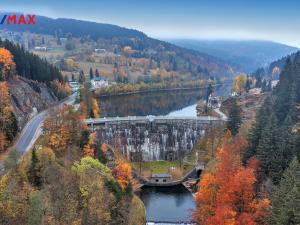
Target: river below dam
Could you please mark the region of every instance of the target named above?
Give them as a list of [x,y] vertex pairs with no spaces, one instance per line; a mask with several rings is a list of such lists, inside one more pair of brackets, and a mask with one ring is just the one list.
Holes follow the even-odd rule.
[[191,221],[192,213],[195,208],[195,202],[191,193],[182,185],[170,187],[143,187],[139,195],[145,205],[146,209],[146,217],[147,221],[166,222],[170,223],[173,222],[182,222],[186,223]]

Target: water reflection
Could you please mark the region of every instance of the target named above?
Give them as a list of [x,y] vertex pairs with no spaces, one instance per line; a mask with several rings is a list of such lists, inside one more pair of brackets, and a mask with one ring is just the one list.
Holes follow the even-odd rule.
[[196,102],[204,97],[206,91],[202,89],[203,90],[181,91],[175,91],[155,92],[135,94],[120,96],[103,97],[99,99],[101,111],[101,116],[104,117],[113,116],[111,117],[120,116],[118,117],[127,116],[136,116],[159,115],[166,115],[171,112],[196,104]]
[[[119,96],[102,97],[98,99],[100,104],[101,112],[101,117],[113,117],[120,116],[118,117],[129,116],[165,115],[180,116],[196,116],[196,104],[199,100],[204,98],[206,93],[206,89],[199,89],[195,90],[166,91],[160,91],[127,95]],[[215,88],[215,94],[218,96],[227,95],[230,89],[230,85],[223,85]]]

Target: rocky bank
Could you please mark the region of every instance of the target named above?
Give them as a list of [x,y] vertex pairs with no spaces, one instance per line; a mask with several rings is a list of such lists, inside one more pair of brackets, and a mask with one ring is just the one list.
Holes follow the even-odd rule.
[[38,112],[43,110],[56,103],[58,100],[57,98],[47,86],[46,84],[30,80],[19,76],[15,76],[15,77],[8,81],[10,89],[11,97],[12,104],[15,115],[17,117],[19,129],[23,128],[28,120]]

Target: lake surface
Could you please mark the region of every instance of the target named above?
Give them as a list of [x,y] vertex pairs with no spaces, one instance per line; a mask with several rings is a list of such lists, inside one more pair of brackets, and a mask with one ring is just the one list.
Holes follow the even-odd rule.
[[[143,116],[152,115],[157,116],[161,115],[180,116],[196,116],[196,105],[199,100],[203,100],[206,94],[206,89],[205,88],[201,89],[187,90],[166,91],[162,91],[143,93],[118,96],[102,97],[98,99],[100,105],[101,111],[101,117],[111,117],[136,116]],[[220,96],[228,95],[230,89],[230,85],[224,85],[215,88],[215,95]]]
[[139,195],[143,202],[146,208],[146,217],[147,221],[166,222],[190,222],[192,217],[192,212],[196,207],[194,199],[191,193],[182,185],[179,185],[174,187],[143,187]]

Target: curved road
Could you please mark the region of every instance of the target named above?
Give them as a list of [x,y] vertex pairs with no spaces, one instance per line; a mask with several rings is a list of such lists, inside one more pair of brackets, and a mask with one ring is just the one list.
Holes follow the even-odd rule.
[[[42,130],[42,125],[47,115],[47,110],[46,110],[39,113],[30,120],[23,129],[19,138],[15,145],[15,148],[22,154],[26,153],[33,145],[34,143],[40,135]],[[75,93],[70,96],[64,100],[59,103],[56,107],[59,107],[65,104],[73,104],[74,102],[76,97],[76,93]]]

